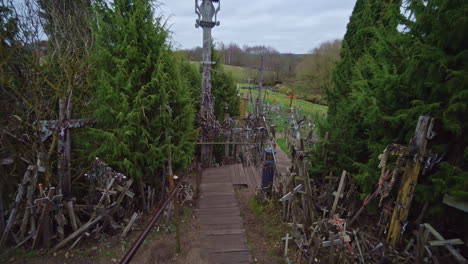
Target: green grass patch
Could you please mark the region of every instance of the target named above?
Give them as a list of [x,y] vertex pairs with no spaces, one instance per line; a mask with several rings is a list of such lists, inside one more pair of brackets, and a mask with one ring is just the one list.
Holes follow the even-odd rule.
[[262,223],[263,230],[266,234],[265,240],[267,241],[268,247],[267,255],[278,258],[278,263],[282,263],[284,260],[282,256],[282,252],[283,246],[282,237],[284,237],[286,233],[290,231],[290,227],[283,223],[282,218],[281,211],[277,204],[272,202],[268,203],[262,203],[257,200],[256,197],[252,197],[249,202],[249,205],[253,211],[257,220]]
[[285,152],[289,157],[291,153],[286,140],[285,138],[276,138],[276,142],[277,144],[283,152]]
[[[278,132],[285,131],[288,127],[288,122],[290,119],[289,115],[290,99],[285,97],[287,95],[280,93],[267,90],[261,95],[265,98],[266,103],[276,105],[282,105],[282,110],[277,113],[270,113],[266,116],[272,119],[277,126],[276,131]],[[300,118],[305,117],[313,123],[318,119],[325,116],[328,110],[327,106],[316,104],[300,99],[293,99],[293,107],[298,109],[298,113]],[[242,97],[246,97],[249,98],[251,94],[254,100],[255,100],[257,96],[257,91],[247,89],[243,89],[249,85],[243,84],[240,85],[241,88],[239,92]],[[247,109],[248,108],[249,113],[253,111],[253,106],[249,100]]]

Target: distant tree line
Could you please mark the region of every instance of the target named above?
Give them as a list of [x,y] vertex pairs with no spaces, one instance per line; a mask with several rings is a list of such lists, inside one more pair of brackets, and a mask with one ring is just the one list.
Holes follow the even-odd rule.
[[[228,44],[222,43],[216,43],[215,49],[220,53],[220,60],[222,64],[249,68],[260,67],[261,59],[262,55],[264,58],[264,67],[268,68],[266,78],[265,80],[267,84],[272,84],[285,82],[294,78],[295,74],[295,68],[299,63],[303,55],[288,53],[284,54],[277,51],[275,48],[261,45],[251,46],[245,45],[241,48],[238,44],[232,43]],[[194,48],[183,51],[191,61],[201,61],[202,47],[196,47]],[[257,80],[257,75],[252,73],[252,79]]]

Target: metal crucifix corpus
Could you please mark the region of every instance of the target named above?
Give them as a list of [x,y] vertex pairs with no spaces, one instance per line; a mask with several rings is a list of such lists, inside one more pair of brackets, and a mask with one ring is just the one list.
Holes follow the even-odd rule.
[[40,121],[41,141],[45,141],[49,137],[56,131],[58,132],[58,147],[57,151],[58,155],[57,169],[58,179],[58,190],[62,192],[63,196],[67,199],[70,198],[71,192],[71,170],[70,172],[71,141],[70,128],[79,128],[92,126],[96,123],[94,119],[71,119],[72,108],[71,95],[66,98],[61,98],[59,102],[59,120],[46,120]]
[[[195,27],[203,27],[203,60],[201,63],[203,68],[202,85],[202,94],[200,111],[201,139],[203,141],[209,141],[213,138],[215,133],[219,126],[216,121],[213,111],[213,104],[214,98],[212,94],[211,77],[211,65],[215,63],[211,61],[211,45],[212,41],[211,34],[211,29],[215,26],[219,26],[220,22],[217,19],[217,14],[220,10],[220,4],[219,0],[202,0],[200,5],[199,0],[195,0],[195,12],[198,16]],[[201,148],[202,167],[208,167],[210,164],[210,156],[212,146],[203,144]],[[218,4],[216,9],[214,3]]]

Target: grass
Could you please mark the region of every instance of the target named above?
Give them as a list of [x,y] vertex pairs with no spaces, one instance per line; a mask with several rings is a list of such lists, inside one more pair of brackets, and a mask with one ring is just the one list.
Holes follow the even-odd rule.
[[[244,82],[252,76],[257,73],[251,72],[252,70],[248,68],[237,66],[227,65],[223,65],[225,71],[231,74],[234,80],[234,82],[238,83],[242,83]],[[200,68],[200,63],[196,61],[190,61],[191,64],[198,65]]]
[[285,138],[276,138],[276,142],[277,144],[283,152],[284,152],[289,156],[291,155],[290,150],[287,144],[287,142]]
[[[271,113],[267,115],[267,117],[273,119],[277,126],[276,131],[279,132],[284,131],[288,128],[289,114],[290,99],[285,96],[284,94],[267,90],[263,94],[265,98],[266,103],[273,105],[281,105],[282,109],[277,113]],[[327,106],[320,105],[311,103],[307,101],[299,99],[293,99],[293,107],[297,108],[300,118],[305,117],[311,121],[319,117],[326,115],[328,108]],[[243,89],[249,85],[241,84],[240,95],[243,97],[249,97],[249,89]],[[249,101],[247,109],[252,113],[253,107]],[[252,96],[255,100],[257,92],[252,90]]]
[[277,262],[280,263],[285,262],[281,254],[283,246],[282,238],[290,229],[290,227],[283,223],[280,209],[279,209],[275,203],[269,203],[265,204],[258,201],[256,197],[252,197],[249,202],[249,205],[253,211],[257,220],[262,223],[262,227],[264,232],[269,235],[264,238],[268,244],[268,251],[265,253],[268,255],[277,258]]

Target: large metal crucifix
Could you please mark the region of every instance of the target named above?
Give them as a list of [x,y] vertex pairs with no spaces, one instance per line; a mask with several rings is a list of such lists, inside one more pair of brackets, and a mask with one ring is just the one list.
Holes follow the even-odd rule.
[[[220,4],[219,0],[201,0],[201,4],[199,4],[199,0],[195,0],[195,12],[198,16],[195,27],[203,27],[203,60],[201,63],[203,68],[202,85],[202,92],[200,112],[201,137],[201,141],[210,141],[214,136],[219,127],[214,115],[213,108],[213,104],[214,98],[212,94],[211,77],[211,65],[215,63],[211,59],[211,46],[212,42],[211,33],[211,29],[215,26],[219,26],[220,22],[217,19],[217,14],[220,10]],[[212,146],[206,144],[202,144],[201,149],[201,161],[203,167],[209,167]],[[217,7],[215,9],[215,3],[217,3]]]

